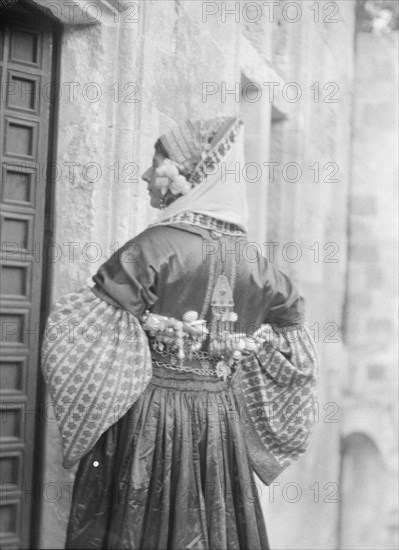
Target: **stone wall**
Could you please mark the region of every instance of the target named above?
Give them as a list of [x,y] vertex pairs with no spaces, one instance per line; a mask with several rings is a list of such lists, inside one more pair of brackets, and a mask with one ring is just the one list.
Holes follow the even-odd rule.
[[[259,181],[247,176],[248,195],[251,207],[251,237],[271,261],[291,275],[307,299],[308,321],[319,348],[321,372],[317,421],[309,452],[269,489],[259,486],[273,549],[331,549],[339,546],[340,496],[340,440],[342,432],[343,384],[349,367],[342,327],[346,290],[348,237],[347,228],[351,166],[351,125],[354,53],[355,0],[335,2],[280,2],[273,17],[273,9],[265,10],[265,2],[205,2],[194,0],[139,1],[137,15],[132,10],[132,3],[122,0],[117,3],[98,1],[103,16],[89,25],[65,18],[60,54],[60,82],[97,83],[102,91],[101,101],[90,101],[79,92],[71,102],[65,94],[60,98],[57,137],[57,162],[63,169],[61,178],[56,182],[55,237],[58,243],[76,243],[72,260],[66,252],[53,266],[52,299],[88,283],[100,264],[119,246],[151,222],[153,214],[148,205],[146,187],[138,178],[151,161],[153,144],[159,133],[185,117],[212,116],[221,112],[242,114],[247,126],[246,161],[258,164],[262,171]],[[50,421],[46,425],[44,483],[64,484],[61,498],[43,502],[41,548],[63,548],[73,474],[61,468],[57,429]],[[356,208],[373,209],[370,189]],[[274,178],[264,166],[265,162],[277,162]],[[98,164],[102,171],[97,182],[91,174]],[[79,163],[70,178],[69,162]],[[276,86],[273,102],[269,95],[271,82]],[[243,85],[253,83],[252,89],[242,93]],[[369,265],[368,280],[375,278]]]
[[[331,12],[327,4],[320,3],[320,21],[316,21],[311,2],[301,2],[302,18],[295,24],[282,17],[275,34],[276,48],[269,55],[270,62],[285,83],[296,83],[302,96],[298,101],[279,106],[280,116],[272,121],[269,160],[280,163],[276,168],[276,177],[267,186],[267,242],[280,244],[275,246],[276,264],[292,276],[307,299],[307,319],[318,346],[320,362],[320,379],[317,421],[308,454],[275,481],[279,484],[264,493],[263,501],[272,547],[281,549],[304,548],[338,548],[338,523],[340,515],[340,437],[342,429],[342,375],[347,371],[347,360],[342,331],[342,319],[346,293],[348,199],[350,178],[350,150],[354,47],[354,2],[338,2],[339,12],[331,16],[334,22],[323,22]],[[295,85],[288,89],[295,96]],[[296,16],[292,10],[285,15]]]
[[[397,437],[397,395],[398,387],[397,364],[397,271],[398,267],[397,246],[397,192],[398,148],[397,125],[398,72],[397,67],[398,30],[390,33],[360,32],[357,36],[357,54],[353,132],[352,182],[350,197],[348,297],[345,320],[349,367],[345,380],[346,393],[344,430],[345,440],[343,468],[343,485],[354,489],[344,502],[342,526],[342,543],[344,548],[398,548]],[[374,464],[373,471],[352,470],[349,465],[352,457],[362,453],[364,463]],[[362,499],[360,487],[369,485],[371,476],[376,488],[373,500]],[[358,434],[369,439],[370,443],[364,447]],[[378,461],[372,457],[378,453]]]

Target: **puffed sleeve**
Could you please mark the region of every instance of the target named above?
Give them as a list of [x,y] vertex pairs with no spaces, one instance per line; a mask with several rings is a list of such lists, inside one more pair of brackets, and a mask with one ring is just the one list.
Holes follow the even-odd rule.
[[259,352],[245,357],[233,384],[236,395],[240,404],[241,420],[245,425],[244,432],[251,461],[256,472],[264,483],[269,484],[286,468],[306,450],[314,420],[314,411],[318,373],[317,355],[308,329],[304,326],[280,329],[274,325],[263,325],[263,344]]
[[150,308],[158,299],[155,291],[157,276],[157,260],[150,243],[139,237],[129,241],[111,256],[109,260],[100,267],[97,273],[93,278],[94,283],[93,292],[100,298],[117,307],[122,307],[137,317],[141,318],[145,310]]
[[152,376],[151,356],[147,338],[137,318],[130,312],[111,304],[95,295],[91,289],[86,288],[76,292],[67,294],[54,304],[46,325],[42,346],[42,369],[49,391],[62,441],[64,467],[69,468],[82,458],[90,450],[105,431],[122,417],[135,402],[145,389]]
[[244,432],[252,465],[263,483],[269,484],[286,468],[306,450],[314,420],[314,409],[318,368],[316,352],[309,332],[305,325],[304,310],[304,300],[289,277],[265,260],[263,266],[264,296],[265,310],[263,323],[258,331],[262,336],[263,344],[258,352],[245,356],[234,383],[235,392],[240,403],[241,419],[245,426]]

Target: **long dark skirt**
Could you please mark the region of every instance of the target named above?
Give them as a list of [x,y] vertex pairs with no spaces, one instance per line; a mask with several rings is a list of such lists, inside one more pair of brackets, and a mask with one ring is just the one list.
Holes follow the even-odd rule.
[[193,550],[265,550],[269,548],[264,521],[239,421],[238,406],[228,382],[205,376],[177,373],[168,369],[154,367],[154,376],[148,388],[125,416],[104,433],[91,452],[82,459],[76,477],[66,543],[66,549]]

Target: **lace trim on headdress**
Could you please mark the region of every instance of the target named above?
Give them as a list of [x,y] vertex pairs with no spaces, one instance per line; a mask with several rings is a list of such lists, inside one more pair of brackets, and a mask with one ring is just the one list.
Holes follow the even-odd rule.
[[241,119],[238,118],[232,126],[230,130],[222,140],[218,141],[214,148],[209,151],[204,159],[198,163],[194,170],[188,179],[190,183],[192,183],[194,187],[202,182],[206,180],[207,174],[214,171],[218,164],[220,164],[232,147],[240,131],[240,127],[243,123]]
[[152,225],[169,225],[173,223],[179,223],[197,226],[202,228],[209,229],[224,234],[236,236],[244,236],[247,234],[238,225],[208,216],[208,215],[188,211],[176,215],[163,222],[159,222]]

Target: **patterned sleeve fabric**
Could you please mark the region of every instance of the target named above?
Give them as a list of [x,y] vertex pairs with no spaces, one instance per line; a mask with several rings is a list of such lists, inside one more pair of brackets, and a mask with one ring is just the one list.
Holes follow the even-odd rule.
[[70,468],[90,450],[104,432],[124,415],[142,393],[150,381],[152,374],[151,357],[146,336],[136,317],[127,311],[113,306],[96,296],[89,287],[74,293],[67,294],[54,305],[48,319],[42,347],[42,368],[49,390],[62,440],[64,467]]
[[306,450],[311,430],[314,423],[315,390],[318,373],[317,359],[314,345],[306,327],[283,329],[268,325],[268,335],[259,353],[248,356],[243,360],[241,369],[233,382],[237,398],[240,404],[241,421],[245,424],[245,435],[252,464],[257,474],[264,483],[269,484],[286,468]]

